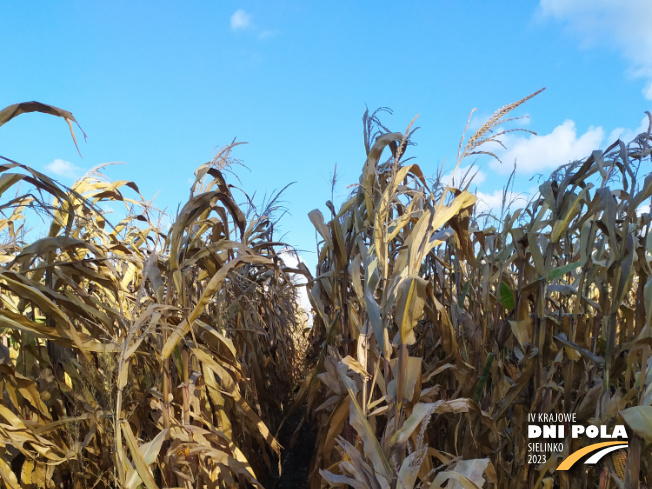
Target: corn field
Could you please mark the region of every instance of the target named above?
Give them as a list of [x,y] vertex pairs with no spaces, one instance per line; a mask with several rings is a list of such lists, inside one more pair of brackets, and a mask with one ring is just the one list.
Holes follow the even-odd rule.
[[[351,487],[356,489],[519,488],[652,488],[652,250],[650,203],[652,198],[652,125],[630,142],[619,141],[554,171],[527,205],[517,209],[507,202],[492,215],[480,212],[466,177],[457,188],[438,175],[430,179],[408,155],[414,135],[413,120],[402,134],[385,128],[381,110],[363,116],[365,158],[359,182],[339,210],[332,202],[308,215],[319,237],[317,269],[286,265],[286,245],[275,236],[275,199],[258,209],[228,182],[235,142],[196,170],[188,201],[170,221],[142,196],[135,182],[107,180],[98,166],[68,188],[25,164],[0,156],[0,480],[6,488],[114,488]],[[578,464],[568,471],[555,470],[564,458],[595,440],[565,432],[562,449],[532,462],[527,428],[532,413],[573,413],[577,425],[627,426],[628,446],[592,465]],[[461,139],[455,168],[483,154],[492,158],[514,110],[541,91],[498,109],[473,135]],[[71,112],[31,101],[0,110],[0,126],[22,113],[37,111],[65,119],[76,143]],[[289,482],[298,445],[302,448],[306,480]],[[298,289],[305,287],[312,307],[312,325],[298,306]]]

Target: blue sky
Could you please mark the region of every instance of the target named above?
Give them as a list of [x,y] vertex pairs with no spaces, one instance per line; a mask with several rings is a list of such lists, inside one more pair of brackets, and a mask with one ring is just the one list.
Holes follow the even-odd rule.
[[107,168],[109,178],[136,180],[144,196],[172,214],[187,196],[194,169],[212,158],[216,149],[236,140],[250,142],[233,152],[249,169],[235,167],[244,190],[261,196],[296,181],[283,195],[289,214],[280,222],[287,241],[301,249],[307,262],[314,265],[315,235],[306,213],[331,199],[330,178],[336,163],[340,179],[334,195],[337,206],[345,199],[365,160],[361,119],[364,109],[385,106],[395,111],[382,119],[392,129],[401,132],[418,113],[417,146],[409,149],[426,174],[434,174],[443,162],[452,171],[459,140],[471,109],[478,108],[473,127],[499,107],[543,87],[548,89],[523,107],[516,115],[530,115],[526,127],[540,134],[536,137],[523,133],[505,139],[509,151],[499,151],[503,164],[478,159],[477,190],[487,206],[493,206],[515,158],[518,162],[517,190],[528,191],[536,188],[535,172],[543,173],[599,147],[604,148],[616,137],[630,138],[640,129],[644,110],[652,110],[652,1],[577,0],[430,2],[399,2],[203,1],[158,1],[66,2],[0,2],[0,107],[32,99],[71,110],[89,137],[78,156],[64,121],[38,114],[24,115],[0,128],[0,154],[45,171],[67,184],[95,165],[118,160],[126,164]]

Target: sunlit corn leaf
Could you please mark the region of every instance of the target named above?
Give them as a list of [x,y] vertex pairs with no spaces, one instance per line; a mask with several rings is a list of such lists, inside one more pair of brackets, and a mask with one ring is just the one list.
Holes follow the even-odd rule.
[[643,438],[648,442],[652,442],[652,406],[634,406],[621,411],[620,414],[628,425],[635,433]]

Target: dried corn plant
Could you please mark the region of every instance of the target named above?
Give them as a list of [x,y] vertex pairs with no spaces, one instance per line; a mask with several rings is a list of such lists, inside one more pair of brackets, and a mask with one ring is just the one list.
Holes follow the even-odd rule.
[[[111,182],[92,171],[68,189],[31,168],[4,158],[0,170],[0,229],[6,241],[0,256],[0,326],[3,339],[0,385],[0,481],[7,487],[132,487],[258,487],[281,449],[270,428],[279,422],[283,401],[296,383],[296,336],[300,333],[294,285],[278,251],[284,246],[274,240],[270,217],[264,214],[247,221],[221,171],[229,164],[232,144],[219,153],[215,160],[198,168],[190,197],[168,230],[161,227],[161,214],[143,199],[134,182]],[[25,242],[26,219],[46,222],[41,238]],[[112,226],[102,209],[124,203],[121,221]],[[74,120],[71,113],[40,105],[26,107]],[[0,113],[0,122],[22,113],[13,106]]]
[[[37,171],[4,158],[0,170],[0,329],[4,341],[0,349],[0,481],[7,487],[263,487],[282,450],[274,434],[284,413],[288,418],[307,402],[307,422],[319,426],[309,481],[311,487],[397,488],[650,487],[652,428],[652,311],[650,212],[652,135],[650,129],[628,144],[619,142],[554,172],[524,209],[506,209],[495,227],[476,214],[476,198],[469,190],[426,179],[419,166],[405,158],[414,130],[394,134],[368,111],[363,118],[366,159],[358,187],[339,210],[329,201],[329,218],[316,209],[309,216],[321,238],[316,275],[283,264],[283,246],[274,239],[273,199],[258,212],[242,212],[225,177],[235,143],[221,150],[213,161],[199,168],[188,200],[169,227],[162,225],[162,214],[142,198],[134,182],[110,182],[96,170],[67,188]],[[627,424],[631,434],[627,451],[614,452],[603,464],[566,472],[554,471],[560,461],[588,440],[565,439],[565,449],[539,465],[527,463],[527,414],[545,412],[576,413],[578,424]],[[486,143],[499,143],[510,113],[537,93],[499,109],[470,139],[461,139],[456,169],[466,157],[495,153]],[[314,315],[310,356],[304,360],[304,322],[299,318],[293,276],[306,275]],[[38,110],[75,122],[72,113],[30,102],[0,110],[0,126],[20,113]],[[286,403],[306,365],[312,365],[288,413]],[[120,221],[111,223],[103,209],[119,206]],[[36,240],[34,222],[44,223]]]
[[[405,133],[392,133],[380,124],[376,113],[364,117],[367,157],[357,189],[338,211],[329,202],[330,220],[317,210],[309,214],[321,239],[317,275],[311,283],[310,298],[315,311],[315,366],[300,391],[298,401],[307,400],[308,412],[320,429],[313,459],[310,487],[400,488],[427,487],[597,487],[598,483],[635,487],[650,483],[652,428],[652,363],[650,359],[650,258],[650,214],[641,208],[652,197],[652,175],[642,176],[650,162],[651,135],[649,130],[627,145],[620,141],[588,158],[560,168],[540,188],[540,194],[526,208],[509,211],[498,228],[482,225],[474,211],[476,199],[466,188],[429,187],[418,165],[401,163],[411,135],[411,123]],[[559,461],[587,441],[566,439],[565,452],[551,455],[544,465],[527,463],[527,413],[576,412],[579,423],[626,424],[633,430],[625,470],[614,471],[615,463],[569,473],[555,471]],[[457,165],[467,156],[494,153],[482,145],[500,137],[507,114],[539,92],[498,110],[468,141],[461,141]],[[391,149],[388,161],[380,163],[384,149]]]

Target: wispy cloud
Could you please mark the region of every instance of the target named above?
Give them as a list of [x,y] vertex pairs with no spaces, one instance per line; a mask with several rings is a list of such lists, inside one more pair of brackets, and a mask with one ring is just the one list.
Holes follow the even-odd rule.
[[565,24],[572,33],[577,36],[584,47],[616,50],[629,64],[630,74],[636,78],[642,78],[647,82],[642,94],[649,100],[652,100],[652,29],[649,22],[652,17],[652,3],[648,0],[629,0],[624,2],[620,0],[540,0],[540,13],[543,18],[552,18]]
[[83,168],[78,167],[70,162],[62,159],[55,159],[52,163],[48,164],[45,168],[47,172],[58,176],[73,179],[79,178],[84,172]]
[[235,31],[238,30],[244,30],[252,27],[251,15],[242,9],[237,9],[232,15],[230,19],[231,28]]
[[460,166],[455,173],[456,174],[449,173],[443,176],[441,180],[443,184],[447,184],[453,176],[452,185],[455,186],[460,186],[463,184],[468,184],[472,176],[473,178],[472,183],[477,186],[486,180],[487,175],[476,167],[466,166]]
[[477,198],[476,208],[477,212],[482,213],[488,212],[494,214],[498,214],[503,208],[503,202],[506,209],[515,209],[527,206],[528,201],[532,194],[532,192],[524,193],[516,193],[512,191],[508,191],[505,195],[504,190],[500,189],[491,193],[477,192],[475,194]]
[[275,37],[278,33],[278,31],[271,29],[267,29],[257,25],[254,23],[252,14],[242,9],[238,9],[231,15],[230,20],[231,29],[234,31],[246,31],[250,34],[255,36],[258,40],[263,41]]
[[650,121],[646,115],[642,117],[640,125],[635,129],[633,130],[625,128],[617,128],[612,131],[611,132],[607,140],[607,144],[610,144],[618,139],[622,140],[623,142],[628,143],[634,139],[635,137],[644,132],[647,132],[650,122]]
[[275,30],[262,30],[264,31],[260,31],[257,35],[258,40],[264,40],[269,39],[276,36],[279,32]]

